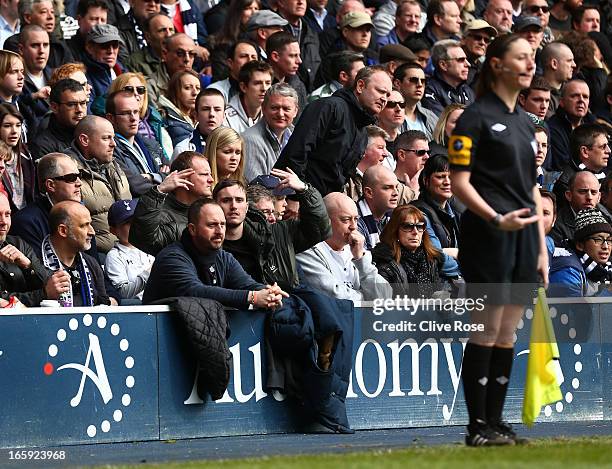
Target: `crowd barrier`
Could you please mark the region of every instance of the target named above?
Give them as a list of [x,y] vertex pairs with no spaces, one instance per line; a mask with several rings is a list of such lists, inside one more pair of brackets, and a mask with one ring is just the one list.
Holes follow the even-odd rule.
[[[46,447],[69,444],[177,439],[219,436],[296,432],[305,429],[299,408],[290,398],[265,391],[265,357],[263,342],[264,312],[230,311],[232,368],[231,379],[225,395],[217,402],[198,392],[195,375],[197,367],[173,313],[163,306],[141,307],[6,310],[0,314],[0,392],[2,399],[0,418],[0,447]],[[419,339],[393,340],[391,335],[371,333],[372,306],[362,305],[355,310],[354,360],[347,402],[349,420],[354,430],[466,424],[466,414],[460,383],[461,359],[466,340],[450,338],[440,339],[423,331]],[[543,409],[538,421],[600,421],[612,418],[612,303],[607,299],[551,304],[561,356],[563,400]],[[532,309],[528,309],[517,333],[516,356],[506,407],[509,420],[520,421]],[[418,320],[446,321],[439,311],[415,315]]]

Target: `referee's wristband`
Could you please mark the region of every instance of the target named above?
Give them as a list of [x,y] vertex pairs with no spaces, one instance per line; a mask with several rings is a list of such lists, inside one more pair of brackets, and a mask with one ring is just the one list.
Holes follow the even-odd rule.
[[489,222],[493,227],[498,228],[499,228],[501,221],[502,215],[498,213],[496,213],[496,214]]

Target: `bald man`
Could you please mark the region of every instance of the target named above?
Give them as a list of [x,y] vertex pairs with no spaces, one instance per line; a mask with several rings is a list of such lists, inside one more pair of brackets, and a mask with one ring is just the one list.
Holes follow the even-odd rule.
[[398,204],[399,196],[398,187],[399,183],[395,174],[387,168],[381,165],[375,165],[367,169],[363,176],[363,197],[358,200],[357,207],[359,218],[357,225],[358,230],[365,238],[365,246],[367,250],[371,250],[379,241],[380,234],[388,221],[392,210],[396,208]]
[[97,261],[83,252],[90,249],[92,240],[95,232],[91,224],[91,216],[88,209],[80,203],[73,201],[64,201],[54,205],[49,214],[49,221],[50,235],[43,240],[43,264],[49,269],[56,272],[61,271],[63,275],[63,280],[59,286],[61,294],[58,299],[61,305],[65,307],[80,306],[110,305],[111,301],[106,292],[102,270]]
[[600,182],[592,172],[588,171],[578,171],[569,181],[569,187],[564,196],[569,204],[559,210],[557,215],[557,219],[549,235],[552,237],[556,245],[560,245],[564,243],[573,241],[573,237],[575,228],[575,218],[580,210],[587,209],[596,208],[602,212],[605,218],[610,222],[610,214],[604,206],[599,203],[601,195],[600,190]]
[[386,280],[378,274],[376,267],[372,264],[371,255],[365,248],[365,237],[357,230],[358,216],[356,204],[351,198],[344,194],[333,192],[324,197],[325,204],[332,228],[332,234],[328,239],[297,255],[297,259],[304,272],[304,282],[310,286],[322,291],[328,295],[336,298],[357,301],[391,297],[392,289]]
[[114,131],[113,125],[107,120],[101,117],[89,115],[85,117],[80,121],[75,130],[75,138],[67,152],[76,162],[83,183],[81,187],[82,200],[92,216],[92,223],[95,230],[97,247],[100,252],[107,253],[118,239],[110,231],[108,223],[108,212],[112,204],[119,200],[128,200],[132,198],[127,177],[122,169],[112,156],[115,148]]
[[8,235],[11,225],[11,211],[8,199],[4,194],[0,193],[0,307],[5,306],[11,297],[16,297],[20,302],[29,307],[37,307],[43,299],[58,299],[60,286],[66,277],[60,273],[54,275],[44,267],[30,246],[19,237]]

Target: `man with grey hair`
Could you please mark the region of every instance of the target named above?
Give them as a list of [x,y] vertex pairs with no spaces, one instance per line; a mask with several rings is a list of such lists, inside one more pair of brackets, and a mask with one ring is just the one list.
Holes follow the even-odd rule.
[[325,196],[324,200],[328,215],[331,221],[332,233],[330,237],[296,256],[297,261],[302,268],[304,282],[308,285],[321,291],[326,294],[335,298],[358,301],[392,297],[392,289],[386,280],[378,274],[376,267],[372,263],[371,253],[365,249],[365,237],[357,230],[358,216],[357,208],[354,201],[344,194],[334,192]]
[[432,62],[435,68],[434,75],[427,82],[424,97],[422,101],[423,106],[439,116],[446,106],[454,103],[468,105],[475,101],[475,92],[465,83],[468,77],[470,65],[465,52],[458,41],[450,39],[437,42],[432,48]]
[[[53,2],[50,0],[20,0],[18,7],[20,22],[22,28],[27,25],[34,24],[43,28],[50,35],[50,45],[48,65],[52,70],[66,63],[75,62],[72,54],[64,42],[59,40],[54,37],[53,33],[55,29],[55,16]],[[4,49],[19,53],[19,35],[15,34],[5,40],[3,47]]]
[[483,13],[483,19],[486,21],[497,30],[499,34],[509,33],[511,31],[513,22],[513,6],[511,0],[490,0],[487,5]]
[[293,131],[293,123],[298,111],[298,94],[289,84],[280,82],[271,86],[267,91],[262,104],[262,118],[253,126],[248,129],[242,134],[245,144],[245,153],[250,156],[245,160],[244,176],[249,181],[260,175],[269,174]]
[[289,167],[294,170],[300,179],[304,178],[324,195],[330,192],[340,192],[351,172],[360,160],[367,145],[366,126],[375,123],[376,117],[385,107],[392,90],[391,80],[385,69],[379,65],[362,68],[357,74],[352,88],[339,90],[330,97],[317,100],[309,104],[304,110],[298,124],[275,165],[276,169]]

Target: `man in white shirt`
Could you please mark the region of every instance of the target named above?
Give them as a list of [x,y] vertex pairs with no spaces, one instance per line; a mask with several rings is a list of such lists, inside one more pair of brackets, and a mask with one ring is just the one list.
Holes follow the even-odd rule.
[[358,214],[356,204],[346,195],[336,192],[332,192],[323,198],[331,222],[332,230],[331,237],[296,256],[304,274],[303,280],[306,284],[336,298],[358,301],[389,297],[393,294],[391,288],[386,280],[379,275],[371,260],[371,253],[364,248],[365,238],[357,229]]

